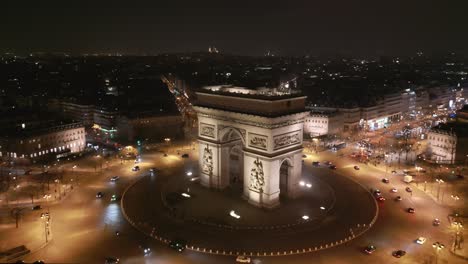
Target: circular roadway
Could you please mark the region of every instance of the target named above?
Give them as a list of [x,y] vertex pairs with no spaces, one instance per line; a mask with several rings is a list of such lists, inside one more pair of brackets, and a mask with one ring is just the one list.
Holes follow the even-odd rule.
[[[328,246],[363,233],[375,219],[378,209],[375,201],[371,194],[359,184],[347,177],[342,176],[327,168],[315,168],[304,165],[303,180],[312,184],[312,188],[305,188],[303,197],[287,201],[274,210],[267,210],[254,207],[240,198],[241,194],[233,190],[215,191],[195,185],[185,179],[186,167],[195,168],[195,161],[186,161],[185,166],[161,168],[156,176],[147,176],[142,178],[128,189],[123,198],[122,204],[129,219],[147,233],[170,240],[176,238],[186,240],[189,247],[210,249],[214,252],[246,252],[246,254],[267,253],[287,253]],[[177,210],[170,210],[164,200],[169,195],[178,195],[189,188],[192,197],[184,201],[180,197],[175,206]],[[233,209],[242,216],[239,221],[229,216],[229,211]],[[303,215],[309,215],[309,221],[300,220]],[[322,205],[326,210],[319,209]]]

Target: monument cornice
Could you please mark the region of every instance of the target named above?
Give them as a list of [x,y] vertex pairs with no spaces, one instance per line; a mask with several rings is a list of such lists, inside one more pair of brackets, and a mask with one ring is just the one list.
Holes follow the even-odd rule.
[[[304,123],[303,119],[308,113],[306,111],[274,117],[265,117],[263,116],[236,112],[236,113],[231,112],[213,108],[198,106],[193,106],[197,111],[199,116],[210,118],[223,121],[236,123],[239,124],[271,129],[283,127],[296,124]],[[274,123],[275,119],[289,119],[284,121],[275,122]],[[258,122],[254,121],[250,121],[253,119],[260,119]],[[273,123],[269,123],[268,121],[273,121]]]

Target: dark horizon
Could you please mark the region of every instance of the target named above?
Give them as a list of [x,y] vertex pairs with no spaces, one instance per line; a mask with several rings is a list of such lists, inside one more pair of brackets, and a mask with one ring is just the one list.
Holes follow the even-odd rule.
[[412,55],[419,51],[429,54],[453,52],[468,56],[468,39],[463,11],[467,9],[468,3],[459,1],[442,2],[429,4],[425,1],[393,1],[389,3],[362,1],[326,3],[306,1],[264,1],[227,3],[216,1],[177,1],[161,4],[151,1],[134,1],[131,5],[105,1],[93,4],[73,3],[52,0],[39,3],[3,3],[5,13],[0,20],[0,30],[3,36],[0,45],[0,51],[26,54],[34,52],[62,52],[74,54],[97,53],[147,54],[176,53],[207,51],[209,46],[214,46],[222,53],[241,55],[263,55],[269,51],[278,56],[296,56],[309,55],[314,56],[337,55],[360,57],[399,56]]

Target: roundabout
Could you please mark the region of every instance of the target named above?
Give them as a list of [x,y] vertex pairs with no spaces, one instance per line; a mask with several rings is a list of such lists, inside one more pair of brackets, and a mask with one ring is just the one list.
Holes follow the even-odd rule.
[[215,190],[204,187],[196,180],[197,172],[190,177],[186,175],[187,168],[197,169],[196,161],[188,161],[182,166],[160,168],[160,172],[153,176],[147,175],[141,178],[128,187],[123,196],[121,203],[126,218],[134,227],[150,236],[167,243],[172,240],[179,239],[186,241],[188,249],[206,253],[228,255],[272,256],[305,253],[324,249],[345,243],[367,231],[376,220],[378,209],[375,200],[369,192],[351,179],[328,169],[311,168],[304,166],[302,174],[301,196],[295,199],[283,198],[279,207],[272,209],[259,208],[245,202],[242,196],[241,186],[234,186],[221,190]]

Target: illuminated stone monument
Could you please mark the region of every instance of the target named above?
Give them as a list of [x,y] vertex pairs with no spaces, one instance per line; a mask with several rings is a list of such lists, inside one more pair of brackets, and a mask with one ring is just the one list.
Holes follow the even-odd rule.
[[198,132],[200,176],[202,185],[212,188],[222,189],[234,183],[243,182],[243,197],[256,206],[270,208],[278,206],[280,202],[280,196],[293,198],[299,195],[299,185],[302,169],[302,155],[303,127],[304,117],[308,114],[305,110],[305,96],[290,93],[286,94],[267,88],[252,90],[237,87],[225,86],[211,86],[203,89],[197,93],[197,101],[194,107],[197,112],[199,132]]

